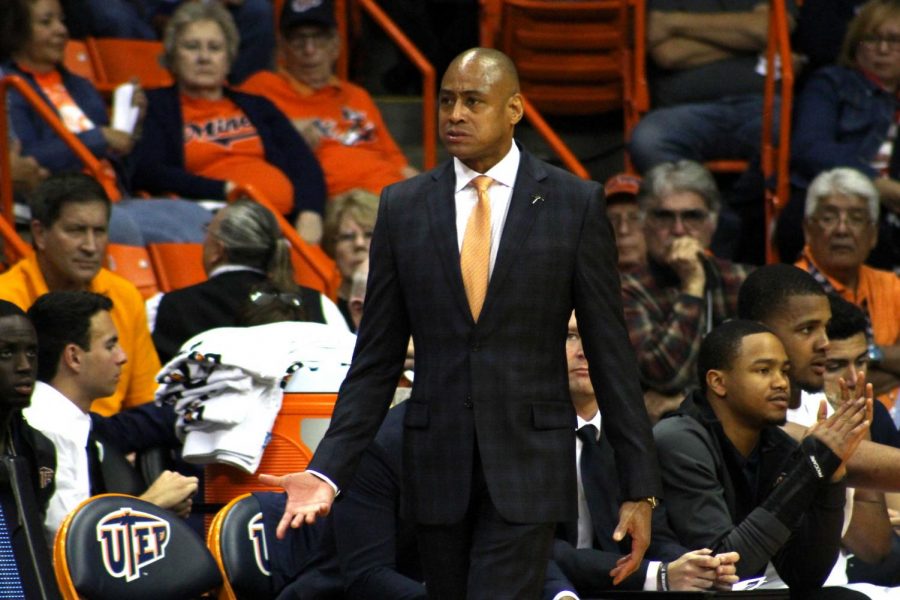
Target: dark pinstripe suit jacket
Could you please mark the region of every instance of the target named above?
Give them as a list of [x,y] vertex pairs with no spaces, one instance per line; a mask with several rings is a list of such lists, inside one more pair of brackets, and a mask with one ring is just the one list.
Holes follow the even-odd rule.
[[633,498],[661,493],[653,439],[640,392],[636,364],[623,321],[613,235],[605,216],[601,187],[546,164],[523,152],[485,303],[477,325],[471,318],[460,273],[454,198],[455,174],[451,163],[384,189],[372,243],[367,299],[352,366],[342,386],[332,422],[309,467],[328,476],[341,487],[347,486],[360,456],[384,417],[400,372],[410,333],[416,347],[416,376],[405,420],[404,458],[407,499],[417,521],[429,524],[452,523],[462,518],[468,507],[474,455],[478,451],[492,500],[505,520],[527,523],[567,521],[577,517],[574,454],[575,413],[569,397],[565,342],[569,316],[574,307],[607,432],[621,466],[623,497]]

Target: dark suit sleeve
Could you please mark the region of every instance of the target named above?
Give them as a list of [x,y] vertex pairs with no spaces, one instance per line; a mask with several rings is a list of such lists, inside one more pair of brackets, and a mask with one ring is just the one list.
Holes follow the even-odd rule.
[[592,548],[585,548],[577,549],[565,540],[555,540],[552,555],[565,577],[574,584],[576,592],[583,597],[593,597],[612,590],[642,590],[645,579],[649,561],[644,560],[636,571],[618,586],[614,586],[609,573],[616,565],[616,561],[621,558],[622,554],[607,552]]
[[555,560],[551,558],[548,562],[542,595],[542,600],[553,600],[558,593],[565,591],[569,591],[577,593],[574,585],[565,575]]
[[622,497],[628,499],[661,495],[657,458],[650,425],[639,384],[637,364],[624,322],[613,232],[605,215],[605,205],[599,185],[594,183],[590,188],[577,254],[573,294],[576,315],[585,353],[590,367],[590,375],[604,419],[604,428],[614,449],[620,476]]
[[179,448],[181,444],[175,435],[175,424],[176,418],[173,406],[165,404],[158,407],[153,401],[133,408],[128,408],[108,417],[91,412],[92,430],[107,443],[111,444],[123,453],[127,453],[155,448]]
[[[377,443],[371,445],[363,457],[351,486],[334,507],[334,530],[338,555],[347,599],[370,600],[422,600],[426,597],[424,584],[398,572],[397,558],[399,539],[398,513],[401,494],[399,474],[396,468],[399,456],[390,457]],[[396,444],[396,455],[401,451]]]
[[383,190],[370,250],[370,271],[367,287],[366,307],[359,331],[352,361],[348,374],[341,386],[329,429],[320,443],[308,468],[327,476],[341,489],[348,485],[363,452],[375,435],[388,409],[401,373],[410,335],[410,323],[392,247],[391,235],[401,235],[405,232],[391,232],[391,186]]

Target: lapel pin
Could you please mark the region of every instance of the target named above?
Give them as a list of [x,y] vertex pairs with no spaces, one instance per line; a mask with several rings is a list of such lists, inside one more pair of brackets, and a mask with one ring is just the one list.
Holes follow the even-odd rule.
[[536,194],[532,196],[532,205],[533,205],[539,202],[543,202],[544,198],[540,195]]

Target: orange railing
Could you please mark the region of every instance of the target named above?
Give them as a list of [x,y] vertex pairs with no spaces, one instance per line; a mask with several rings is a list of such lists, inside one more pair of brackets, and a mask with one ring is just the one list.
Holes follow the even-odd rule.
[[[578,176],[585,179],[590,179],[590,175],[587,170],[565,143],[545,120],[537,108],[523,95],[525,110],[525,118],[560,159],[565,167]],[[496,47],[497,36],[502,24],[502,0],[479,0],[480,15],[479,36],[481,45],[485,47]]]
[[564,142],[553,130],[537,109],[523,94],[523,98],[525,109],[524,115],[526,119],[534,128],[537,132],[557,155],[565,166],[568,169],[576,175],[584,179],[591,179],[590,175],[588,171]]
[[352,0],[366,12],[372,19],[389,37],[422,74],[423,147],[423,166],[426,170],[435,167],[437,160],[436,145],[437,141],[436,120],[436,77],[434,68],[425,57],[374,0]]
[[[778,257],[774,242],[774,227],[778,216],[789,200],[789,167],[794,74],[788,18],[784,0],[771,0],[768,43],[766,52],[767,68],[764,96],[764,111],[762,131],[762,167],[766,182],[765,213],[766,263],[778,262]],[[773,144],[772,133],[774,117],[775,75],[779,67],[781,72],[780,87],[781,102],[777,145]],[[774,191],[770,186],[773,175],[775,179]]]
[[[60,137],[83,164],[87,172],[102,184],[112,199],[118,200],[120,196],[114,174],[90,152],[76,136],[67,130],[57,115],[24,80],[17,76],[12,75],[0,79],[0,152],[3,162],[4,172],[9,173],[9,137],[7,103],[8,88],[12,87],[25,98],[35,111]],[[10,177],[4,177],[0,183],[0,206],[4,217],[13,223],[13,192]]]

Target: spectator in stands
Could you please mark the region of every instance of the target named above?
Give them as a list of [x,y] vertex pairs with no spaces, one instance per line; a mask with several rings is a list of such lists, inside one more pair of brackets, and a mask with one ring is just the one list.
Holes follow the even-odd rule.
[[847,168],[838,168],[822,173],[812,181],[807,193],[803,231],[806,244],[797,265],[806,270],[826,289],[863,308],[868,321],[869,377],[882,401],[891,409],[896,400],[900,383],[900,277],[892,272],[875,269],[864,264],[878,237],[879,195],[871,180],[859,171]]
[[821,421],[799,445],[777,426],[784,423],[790,399],[789,360],[778,337],[760,323],[735,319],[712,330],[702,342],[697,364],[700,388],[687,397],[677,413],[663,419],[655,428],[670,523],[682,543],[715,551],[738,551],[737,575],[742,579],[762,575],[771,560],[776,572],[798,597],[811,598],[827,578],[840,548],[847,459],[852,456],[868,428],[866,400],[857,398],[842,405],[834,415]]
[[698,591],[712,588],[729,589],[736,581],[734,564],[739,558],[736,553],[714,556],[709,549],[690,552],[679,544],[667,522],[665,504],[654,511],[651,544],[639,569],[614,588],[609,572],[629,549],[626,545],[614,542],[612,536],[615,526],[615,507],[620,493],[614,453],[606,438],[602,434],[602,420],[578,330],[574,313],[569,322],[566,349],[569,374],[569,390],[577,416],[576,460],[579,471],[579,504],[577,521],[560,525],[552,554],[554,565],[562,572],[557,576],[554,568],[549,569],[544,596],[546,600],[575,592],[581,597],[594,597],[615,589],[657,591]]
[[[26,0],[30,10],[30,34],[27,41],[12,54],[13,62],[6,64],[7,72],[23,77],[47,105],[59,116],[63,123],[98,159],[107,160],[124,175],[124,168],[120,161],[132,152],[136,136],[111,127],[104,100],[89,81],[71,73],[62,65],[68,34],[58,0]],[[17,92],[10,93],[10,114],[15,133],[21,142],[23,152],[34,157],[40,165],[53,172],[81,169],[81,162],[56,133]],[[141,120],[146,102],[145,95],[141,92],[135,95],[135,101],[141,108]]]
[[[6,65],[7,73],[21,76],[60,119],[63,125],[81,141],[85,147],[117,174],[120,190],[124,190],[130,178],[133,147],[138,135],[115,129],[110,126],[105,102],[91,82],[67,71],[62,63],[68,35],[58,0],[24,0],[30,9],[27,41],[12,53],[13,61]],[[128,200],[116,204],[112,211],[110,223],[111,239],[116,242],[134,245],[155,241],[192,241],[191,232],[210,219],[205,211],[189,203],[169,200]],[[13,161],[14,168],[27,170],[25,187],[32,186],[49,172],[56,173],[80,170],[83,164],[51,127],[21,95],[12,90],[9,97],[10,121],[18,141],[15,148],[28,158]],[[140,130],[147,98],[139,88],[133,100],[141,109],[136,132]],[[30,157],[36,161],[38,168],[36,173]]]
[[[723,321],[735,315],[738,290],[748,271],[747,267],[716,258],[708,254],[708,248],[717,224],[720,198],[715,182],[709,172],[698,163],[683,160],[658,165],[645,174],[637,200],[645,216],[644,225],[648,260],[645,266],[623,275],[622,286],[624,312],[632,344],[636,349],[643,387],[669,397],[664,408],[674,408],[687,388],[696,385],[696,360],[702,336]],[[651,413],[663,410],[651,407]]]
[[179,350],[183,343],[195,335],[209,329],[236,325],[240,310],[255,285],[270,281],[281,291],[298,294],[308,321],[344,326],[344,321],[339,310],[327,297],[314,290],[296,285],[290,255],[290,247],[281,234],[277,220],[269,210],[254,201],[239,200],[221,209],[208,226],[203,248],[203,267],[209,277],[207,281],[151,299],[148,303],[149,321],[153,323],[153,340],[163,362],[168,362]]
[[[50,499],[55,491],[56,456],[52,442],[22,419],[22,409],[29,405],[37,374],[37,338],[33,327],[22,309],[9,302],[0,300],[0,426],[5,433],[0,439],[0,453],[4,457],[16,457],[27,462],[28,479],[21,482],[21,493],[32,495],[37,504],[31,507],[43,524]],[[5,479],[0,488],[0,506],[16,560],[9,571],[8,555],[4,551],[4,583],[11,582],[10,572],[17,566],[22,586],[23,598],[40,597],[41,585],[33,563],[23,559],[30,554],[24,530],[24,520],[16,503],[12,481]],[[49,565],[49,554],[44,561]]]
[[[867,582],[885,585],[896,585],[900,579],[897,567],[900,556],[900,538],[893,532],[882,492],[860,489],[854,490],[852,519],[843,537],[843,545],[848,556],[845,569],[848,580],[852,582]],[[835,409],[843,400],[840,382],[844,382],[851,395],[858,389],[863,388],[867,369],[866,317],[860,308],[833,294],[828,294],[832,317],[826,329],[829,341],[826,357],[824,380],[824,391],[830,405]],[[874,403],[869,439],[877,443],[900,448],[900,436],[885,406],[879,402]]]
[[643,228],[643,214],[637,200],[641,182],[640,178],[629,174],[622,173],[613,176],[606,181],[604,189],[606,204],[606,212],[614,230],[618,255],[618,265],[620,270],[627,271],[646,265],[647,259],[647,251]]
[[379,200],[377,196],[364,190],[354,190],[334,198],[326,207],[326,216],[322,246],[324,251],[334,260],[342,278],[341,285],[338,291],[337,304],[351,330],[355,332],[357,327],[353,320],[348,302],[351,298],[354,273],[363,262],[368,260],[371,239],[377,217]]
[[[27,0],[9,0],[0,5],[0,79],[5,75],[2,65],[28,41],[30,25],[30,10]],[[15,191],[26,192],[33,190],[39,182],[50,173],[31,156],[23,155],[21,151],[21,143],[15,138],[14,129],[10,123],[9,131],[11,136],[10,161],[11,177]]]
[[150,336],[141,295],[133,284],[101,267],[106,254],[110,201],[102,186],[88,176],[80,174],[53,175],[42,183],[33,195],[31,231],[35,253],[19,262],[0,276],[0,297],[27,309],[41,295],[49,291],[88,290],[109,296],[115,304],[111,315],[119,334],[121,346],[131,359],[123,368],[116,390],[111,396],[97,400],[92,407],[97,412],[108,416],[123,408],[152,401],[156,387],[155,375],[160,370],[160,364]]
[[[114,490],[117,482],[105,482],[101,465],[103,446],[92,433],[90,413],[94,399],[113,393],[128,357],[120,344],[116,327],[111,316],[113,304],[109,298],[88,291],[52,292],[37,299],[28,312],[38,336],[38,382],[35,387],[31,406],[25,410],[25,419],[55,443],[58,465],[56,490],[50,501],[45,527],[48,540],[52,540],[66,515],[88,497]],[[189,515],[193,495],[197,489],[197,479],[169,471],[163,473],[140,497],[163,508],[171,509],[182,517]]]
[[176,80],[175,86],[150,91],[145,133],[139,145],[134,181],[137,187],[156,193],[172,192],[187,198],[224,200],[237,185],[251,185],[269,200],[277,211],[295,223],[301,235],[309,242],[316,243],[320,240],[325,191],[321,168],[306,144],[280,111],[265,98],[231,90],[226,85],[226,76],[237,52],[238,36],[232,16],[218,3],[189,2],[181,6],[168,22],[164,38],[165,62]]
[[416,174],[386,128],[377,106],[365,90],[349,82],[334,77],[334,66],[341,50],[332,0],[318,2],[285,2],[280,21],[279,54],[280,69],[276,72],[259,72],[240,86],[243,91],[268,97],[289,117],[315,153],[324,171],[329,198],[360,187],[378,195],[384,186]]
[[[818,421],[835,413],[823,392],[830,342],[826,327],[832,318],[831,304],[822,286],[808,273],[791,265],[777,264],[763,267],[748,276],[740,291],[739,300],[739,317],[761,322],[780,339],[790,362],[790,400],[785,431],[800,442]],[[896,448],[870,442],[867,435],[849,466],[848,485],[865,488],[884,489],[886,481],[890,476],[885,464],[897,460]],[[847,557],[841,552],[825,585],[848,586]],[[841,403],[848,403],[848,397],[867,401],[873,397],[872,387],[857,382],[852,393],[841,398]],[[863,551],[869,554],[885,551],[874,545]],[[872,517],[871,506],[861,506],[862,513]],[[844,531],[850,526],[849,509],[845,515]],[[877,597],[879,590],[863,589],[864,593]],[[848,509],[854,504],[852,489],[848,494]],[[876,474],[870,480],[859,476],[864,472]],[[871,499],[861,495],[861,503]],[[876,417],[868,416],[870,426]]]
[[769,2],[754,0],[697,1],[669,0],[651,0],[647,5],[647,49],[654,69],[649,73],[652,111],[645,115],[633,131],[628,150],[637,168],[643,173],[659,163],[687,159],[701,162],[716,159],[752,159],[758,156],[761,140],[764,76],[759,71],[760,56],[766,47],[768,36]]
[[800,233],[806,189],[820,172],[838,167],[852,167],[872,178],[881,200],[884,215],[879,236],[882,240],[877,263],[880,267],[892,269],[900,266],[900,152],[897,148],[896,96],[900,85],[900,3],[895,0],[871,0],[865,4],[849,26],[841,50],[839,64],[821,69],[812,76],[797,101],[791,153],[791,181],[793,189],[790,203],[779,221],[779,250],[783,260],[792,261],[800,249]]
[[[73,37],[83,37],[87,36],[154,40],[158,39],[157,32],[182,0],[62,0],[67,20],[74,22]],[[272,0],[217,0],[232,14],[240,34],[240,43],[230,76],[231,82],[238,83],[255,72],[270,67],[275,43],[273,4]]]

